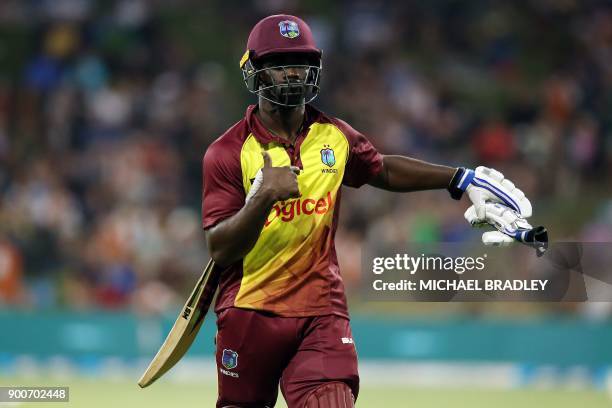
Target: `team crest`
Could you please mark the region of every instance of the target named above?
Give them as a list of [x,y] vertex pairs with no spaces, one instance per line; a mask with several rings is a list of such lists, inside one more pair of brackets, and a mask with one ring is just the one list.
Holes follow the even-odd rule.
[[299,28],[296,22],[288,20],[286,20],[279,22],[279,26],[280,34],[285,37],[290,38],[295,38],[299,36],[300,35]]
[[222,358],[222,364],[225,368],[230,369],[237,367],[238,363],[238,353],[232,350],[228,349],[224,349],[223,351]]
[[332,167],[335,165],[336,161],[333,149],[329,148],[329,146],[323,147],[325,148],[321,150],[321,159],[324,164],[330,167]]

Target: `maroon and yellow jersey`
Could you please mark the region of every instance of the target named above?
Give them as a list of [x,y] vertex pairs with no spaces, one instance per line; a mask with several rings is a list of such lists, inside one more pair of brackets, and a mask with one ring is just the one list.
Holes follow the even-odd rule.
[[340,205],[340,191],[342,184],[355,187],[363,185],[382,169],[382,157],[367,139],[344,122],[326,115],[307,104],[305,123],[294,144],[273,135],[262,125],[255,113],[257,108],[254,104],[247,109],[246,116],[210,145],[203,159],[204,184],[203,193],[203,228],[208,228],[237,213],[244,205],[246,196],[259,169],[263,167],[262,151],[269,152],[273,166],[295,165],[303,169],[297,177],[301,198],[276,203],[269,214],[255,246],[242,260],[226,268],[222,273],[216,308],[217,312],[228,307],[235,307],[265,311],[289,317],[337,314],[348,317],[345,294],[336,256],[334,240]]

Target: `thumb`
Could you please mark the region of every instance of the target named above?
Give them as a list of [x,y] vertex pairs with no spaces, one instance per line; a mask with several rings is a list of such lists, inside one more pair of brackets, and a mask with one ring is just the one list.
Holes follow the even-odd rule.
[[272,161],[268,153],[269,152],[263,151],[262,153],[264,164],[264,166],[262,167],[267,168],[272,167]]

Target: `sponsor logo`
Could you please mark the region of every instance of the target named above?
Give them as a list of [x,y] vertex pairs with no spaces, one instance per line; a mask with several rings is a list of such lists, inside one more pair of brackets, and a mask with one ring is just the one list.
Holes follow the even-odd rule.
[[352,338],[348,337],[342,337],[341,340],[343,344],[352,344],[354,343]]
[[238,363],[238,353],[232,350],[228,349],[224,349],[222,355],[222,364],[227,370],[237,367]]
[[329,167],[333,167],[334,166],[336,162],[335,155],[333,149],[330,148],[329,145],[324,145],[324,148],[320,151],[321,153],[321,159],[323,163]]
[[235,378],[239,378],[239,374],[234,372],[228,371],[221,368],[219,368],[219,371],[223,374],[227,376],[229,376]]
[[274,205],[271,212],[266,221],[264,227],[266,227],[272,223],[276,218],[283,222],[289,222],[298,216],[310,216],[315,214],[322,215],[330,211],[333,205],[331,194],[329,191],[324,198],[315,199],[311,198],[301,198],[294,200],[281,202]]
[[186,307],[182,315],[183,318],[187,320],[188,319],[190,315],[192,310],[191,307]]
[[278,23],[279,27],[280,34],[285,37],[290,38],[294,38],[298,37],[300,33],[299,30],[298,24],[296,22],[289,20],[285,20]]

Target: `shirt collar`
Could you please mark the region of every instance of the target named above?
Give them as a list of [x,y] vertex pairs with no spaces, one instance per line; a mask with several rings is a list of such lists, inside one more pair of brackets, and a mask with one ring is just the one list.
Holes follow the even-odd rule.
[[[255,113],[258,105],[249,105],[245,114],[247,125],[250,131],[260,143],[267,144],[271,142],[276,142],[285,145],[290,144],[287,140],[279,137],[271,133],[261,122],[259,118]],[[310,126],[318,120],[321,114],[317,109],[310,105],[306,105],[304,125],[301,133],[298,137],[299,139],[301,135],[306,135]]]

